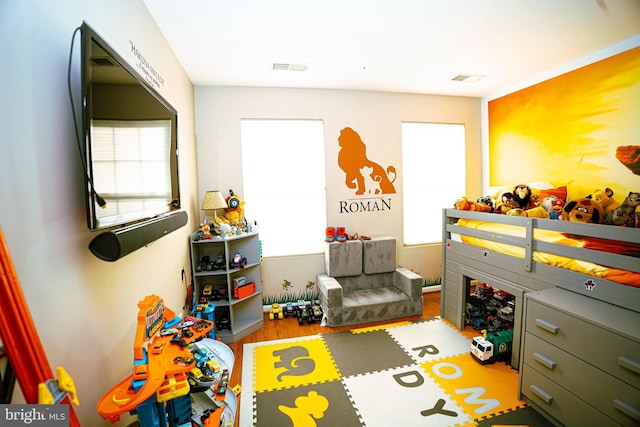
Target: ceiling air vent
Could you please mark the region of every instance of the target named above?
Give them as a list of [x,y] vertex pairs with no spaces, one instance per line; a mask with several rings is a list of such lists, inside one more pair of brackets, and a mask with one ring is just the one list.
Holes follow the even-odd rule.
[[487,76],[482,75],[464,74],[460,74],[451,79],[452,81],[469,82],[477,82],[481,80]]
[[274,70],[281,71],[306,71],[308,67],[308,66],[304,64],[300,64],[278,63],[273,63],[272,69]]

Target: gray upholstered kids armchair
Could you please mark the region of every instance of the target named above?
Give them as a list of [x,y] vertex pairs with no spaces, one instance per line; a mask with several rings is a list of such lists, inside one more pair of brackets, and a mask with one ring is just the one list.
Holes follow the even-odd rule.
[[367,240],[356,240],[328,243],[325,252],[326,273],[318,274],[319,299],[328,325],[332,327],[391,319],[422,314],[423,306],[422,294],[423,278],[407,269],[396,266],[396,241],[394,237],[386,236],[377,236]]

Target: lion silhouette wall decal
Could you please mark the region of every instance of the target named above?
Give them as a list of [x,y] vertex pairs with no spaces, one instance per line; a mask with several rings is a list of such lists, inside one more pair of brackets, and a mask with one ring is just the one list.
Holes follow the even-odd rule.
[[384,169],[377,163],[367,158],[366,151],[366,146],[357,132],[347,126],[340,133],[338,141],[341,148],[338,154],[338,166],[346,173],[345,183],[348,188],[352,189],[356,189],[355,195],[367,195],[390,194],[397,193],[393,184],[396,178],[396,171],[395,167],[391,165]]

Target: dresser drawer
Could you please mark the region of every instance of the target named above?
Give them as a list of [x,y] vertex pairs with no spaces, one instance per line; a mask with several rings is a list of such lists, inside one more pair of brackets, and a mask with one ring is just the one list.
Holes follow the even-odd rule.
[[544,376],[526,364],[523,363],[521,373],[521,393],[527,397],[530,401],[567,426],[610,426],[616,424],[613,420],[569,392]]
[[[523,362],[562,387],[623,425],[638,425],[640,421],[640,390],[631,386],[587,363],[540,339],[530,333],[526,333],[524,343]],[[634,419],[632,414],[638,414],[638,418]]]
[[540,338],[593,365],[636,388],[640,388],[640,343],[627,338],[556,309],[527,298],[526,305],[525,327],[526,331]]

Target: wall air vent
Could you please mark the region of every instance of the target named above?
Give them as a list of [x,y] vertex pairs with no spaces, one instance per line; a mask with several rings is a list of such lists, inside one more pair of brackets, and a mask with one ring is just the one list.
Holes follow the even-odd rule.
[[477,82],[485,78],[487,76],[482,75],[464,74],[460,74],[451,79],[452,81],[469,82]]
[[306,71],[308,67],[308,66],[304,64],[300,64],[278,63],[273,63],[272,69],[274,70],[281,71]]

